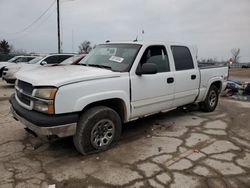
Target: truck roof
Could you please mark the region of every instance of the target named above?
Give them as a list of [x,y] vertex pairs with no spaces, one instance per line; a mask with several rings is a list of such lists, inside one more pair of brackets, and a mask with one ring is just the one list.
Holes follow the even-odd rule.
[[151,45],[162,44],[162,45],[166,44],[171,45],[186,46],[190,46],[190,45],[183,43],[176,42],[160,41],[134,41],[136,42],[132,41],[109,41],[111,42],[101,43],[104,44],[131,44],[146,45]]

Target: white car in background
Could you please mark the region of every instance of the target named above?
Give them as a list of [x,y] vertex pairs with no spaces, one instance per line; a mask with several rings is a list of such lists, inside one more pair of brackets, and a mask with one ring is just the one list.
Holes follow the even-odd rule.
[[51,66],[57,64],[64,64],[64,65],[68,64],[72,64],[78,62],[84,57],[85,57],[85,54],[72,56],[74,55],[72,54],[54,54],[45,56],[41,57],[38,57],[32,60],[27,63],[23,63],[12,65],[6,66],[3,71],[3,80],[7,81],[6,82],[11,84],[15,83],[16,77],[16,73],[20,71],[28,71],[36,69],[41,67],[41,65],[44,66]]
[[12,58],[7,61],[0,62],[0,76],[1,78],[2,74],[4,67],[5,67],[11,64],[16,64],[21,63],[28,62],[37,57],[38,56],[16,56]]
[[15,74],[20,70],[25,67],[27,66],[25,65],[32,65],[30,66],[34,65],[42,60],[45,57],[38,56],[40,57],[37,57],[26,63],[24,62],[16,64],[8,64],[8,65],[4,67],[2,74],[2,79],[6,81],[8,83],[14,83],[15,81]]

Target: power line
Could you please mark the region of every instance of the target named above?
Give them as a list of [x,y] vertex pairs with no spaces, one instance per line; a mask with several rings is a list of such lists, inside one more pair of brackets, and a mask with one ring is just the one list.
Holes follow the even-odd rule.
[[30,24],[21,30],[17,32],[13,33],[8,33],[11,34],[17,34],[22,33],[27,30],[38,22],[51,8],[54,4],[55,4],[56,0],[54,0],[46,10],[36,19]]
[[11,38],[10,38],[7,40],[14,41],[12,40],[17,40],[26,36],[32,32],[33,32],[35,31],[43,25],[56,11],[55,12],[56,8],[54,8],[50,13],[50,15],[49,13],[46,17],[45,16],[43,20],[41,20],[40,24],[37,26],[28,31],[29,32],[23,33],[17,37]]

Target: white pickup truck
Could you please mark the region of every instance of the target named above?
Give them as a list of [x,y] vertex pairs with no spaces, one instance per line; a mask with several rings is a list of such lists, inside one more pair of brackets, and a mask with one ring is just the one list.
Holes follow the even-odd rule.
[[186,46],[178,44],[169,44],[162,42],[123,42],[121,43],[108,43],[99,45],[85,58],[80,62],[83,66],[67,66],[45,67],[29,72],[24,72],[17,74],[17,81],[15,87],[15,94],[10,98],[11,108],[14,118],[22,122],[27,127],[25,128],[37,135],[54,136],[58,137],[73,136],[74,143],[77,150],[82,154],[86,154],[105,150],[109,148],[119,139],[122,128],[122,124],[151,114],[168,111],[178,107],[194,103],[199,103],[202,110],[208,112],[214,111],[217,105],[220,91],[224,89],[228,75],[228,66],[199,68],[194,54],[192,49]]

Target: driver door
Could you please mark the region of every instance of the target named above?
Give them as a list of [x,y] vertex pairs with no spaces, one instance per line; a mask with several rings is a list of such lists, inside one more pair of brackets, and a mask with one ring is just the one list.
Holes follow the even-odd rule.
[[151,114],[170,109],[172,108],[174,97],[174,74],[170,71],[169,61],[166,48],[162,45],[158,45],[154,46],[149,46],[145,51],[141,59],[139,64],[139,68],[145,63],[154,63],[157,67],[157,74],[148,74],[136,75],[131,76],[131,114],[131,118]]

